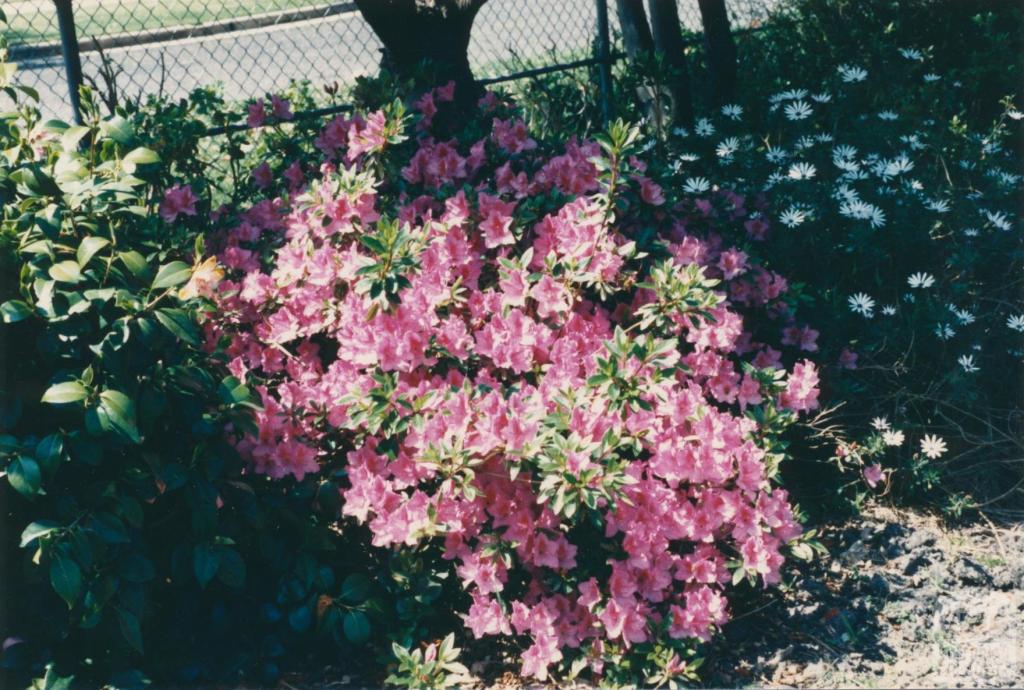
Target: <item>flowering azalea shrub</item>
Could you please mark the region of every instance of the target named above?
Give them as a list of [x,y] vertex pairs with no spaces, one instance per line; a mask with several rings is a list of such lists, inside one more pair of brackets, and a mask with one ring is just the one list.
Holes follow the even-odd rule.
[[[461,615],[472,636],[513,636],[523,642],[522,673],[540,680],[557,673],[692,675],[688,651],[728,619],[728,588],[742,581],[775,584],[787,548],[809,551],[786,492],[774,482],[786,446],[781,433],[803,412],[818,408],[818,369],[805,355],[814,349],[812,335],[789,341],[782,335],[797,327],[786,278],[760,266],[741,248],[764,200],[730,193],[684,193],[655,184],[632,151],[638,132],[618,122],[605,137],[548,144],[534,140],[511,108],[489,93],[471,124],[456,118],[450,86],[423,95],[410,118],[399,107],[332,120],[314,142],[324,161],[301,182],[274,173],[267,198],[222,219],[223,230],[209,239],[228,275],[215,289],[218,309],[206,325],[208,347],[225,349],[231,372],[259,393],[258,431],[236,444],[254,471],[290,481],[314,474],[345,476],[340,490],[345,521],[368,525],[372,546],[397,552],[434,553],[428,569],[454,573],[463,588]],[[640,659],[631,669],[620,661],[629,653]]]
[[[820,351],[831,402],[850,401],[838,414],[848,432],[836,434],[833,460],[881,492],[896,472],[904,478],[895,485],[911,492],[938,487],[944,473],[960,491],[973,459],[1015,458],[1022,448],[1012,412],[1021,406],[1020,368],[1024,365],[1024,307],[1019,286],[1024,264],[1017,210],[1022,170],[1018,155],[1022,115],[1011,99],[1004,99],[998,118],[987,128],[970,127],[957,115],[965,84],[934,72],[927,49],[895,48],[877,73],[852,63],[839,65],[827,82],[812,88],[793,87],[755,103],[732,105],[669,134],[666,178],[690,194],[736,193],[763,196],[766,205],[747,224],[753,255],[765,266],[788,276],[813,330],[803,327],[787,332],[785,339]],[[1007,471],[1018,478],[1010,464],[989,476],[1002,485]],[[945,466],[937,460],[965,460]]]

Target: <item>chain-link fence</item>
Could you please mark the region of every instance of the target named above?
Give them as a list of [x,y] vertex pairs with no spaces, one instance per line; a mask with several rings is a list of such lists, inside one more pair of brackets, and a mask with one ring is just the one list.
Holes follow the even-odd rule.
[[[245,99],[283,88],[295,79],[309,79],[314,85],[351,83],[358,75],[372,74],[379,64],[381,44],[352,2],[323,3],[313,0],[73,0],[22,0],[5,5],[12,59],[18,63],[21,82],[38,90],[45,113],[70,120],[72,113],[58,11],[62,3],[71,8],[85,82],[109,91],[113,83],[121,97],[132,98],[149,93],[181,98],[197,87],[219,83],[228,99]],[[476,75],[483,78],[509,78],[539,64],[563,64],[591,56],[597,25],[598,0],[492,0],[482,7],[475,21],[470,44],[470,61]],[[728,0],[733,28],[746,28],[761,22],[775,0]],[[701,23],[697,0],[678,0],[680,20],[687,30],[700,31]],[[611,32],[619,30],[614,0],[607,0]]]

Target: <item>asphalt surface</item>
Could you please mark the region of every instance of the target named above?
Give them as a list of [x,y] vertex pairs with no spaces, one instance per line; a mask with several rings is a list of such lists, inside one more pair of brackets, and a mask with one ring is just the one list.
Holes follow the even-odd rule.
[[[279,90],[295,79],[308,79],[315,85],[350,82],[356,77],[376,71],[382,45],[357,11],[344,14],[245,31],[110,49],[105,53],[117,74],[118,91],[132,99],[141,94],[160,93],[178,99],[197,87],[220,83],[228,99],[243,99]],[[589,50],[596,28],[595,0],[493,0],[484,6],[475,21],[470,48],[471,63],[477,76],[494,77],[516,71],[515,60],[542,60],[552,55],[565,60]],[[70,104],[65,81],[63,59],[58,56],[20,62],[18,81],[39,90],[44,115],[70,119]],[[764,8],[775,0],[735,0],[729,3],[737,28],[764,15]],[[700,30],[697,0],[680,0],[680,18],[687,29]],[[82,54],[83,73],[102,85],[100,54],[92,52]],[[609,1],[612,32],[618,29],[613,4]]]

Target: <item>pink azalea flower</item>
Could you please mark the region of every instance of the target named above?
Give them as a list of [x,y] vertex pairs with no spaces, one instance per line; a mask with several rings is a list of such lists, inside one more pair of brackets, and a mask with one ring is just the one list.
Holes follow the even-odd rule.
[[873,490],[884,477],[884,472],[880,464],[867,465],[863,470],[863,474],[866,482]]
[[165,191],[164,197],[159,206],[159,215],[167,222],[172,222],[180,215],[195,216],[197,198],[189,185],[175,185],[169,189]]
[[251,103],[247,106],[247,116],[246,123],[249,128],[257,128],[263,126],[265,123],[267,115],[265,103],[262,99],[261,100]]
[[271,95],[272,111],[273,115],[280,121],[288,121],[292,120],[294,116],[291,110],[291,105],[289,101],[276,95]]
[[252,178],[255,185],[262,189],[269,187],[273,180],[273,175],[270,167],[268,163],[264,162],[255,168],[252,172]]
[[857,369],[858,354],[852,351],[848,348],[843,348],[840,354],[838,363],[841,368],[853,370]]

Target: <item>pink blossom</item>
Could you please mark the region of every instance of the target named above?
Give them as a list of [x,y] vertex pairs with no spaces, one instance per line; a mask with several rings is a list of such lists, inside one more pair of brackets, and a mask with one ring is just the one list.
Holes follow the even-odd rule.
[[863,474],[866,482],[871,489],[875,488],[880,481],[884,478],[884,472],[880,464],[873,464],[866,466],[863,470]]
[[857,368],[858,354],[848,348],[843,348],[840,354],[838,362],[840,368],[854,370]]
[[197,198],[189,185],[175,185],[164,192],[164,197],[159,206],[159,216],[168,223],[172,222],[180,215],[196,216]]
[[262,99],[252,103],[247,106],[247,116],[246,123],[249,128],[255,128],[262,127],[266,120],[267,115],[265,103]]
[[272,110],[273,114],[279,121],[288,121],[292,120],[294,116],[291,110],[291,105],[289,101],[276,95],[271,95]]
[[645,203],[655,206],[659,206],[665,204],[665,198],[661,186],[646,177],[639,177],[640,185],[640,195]]
[[255,168],[252,172],[252,178],[255,185],[261,189],[269,187],[273,180],[271,168],[268,163],[264,162]]

